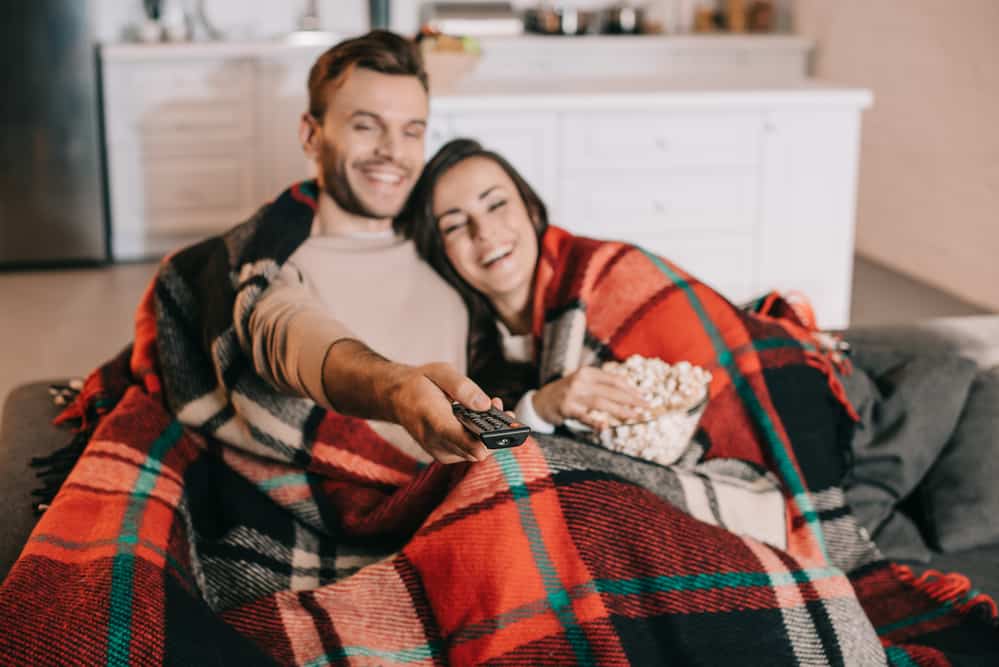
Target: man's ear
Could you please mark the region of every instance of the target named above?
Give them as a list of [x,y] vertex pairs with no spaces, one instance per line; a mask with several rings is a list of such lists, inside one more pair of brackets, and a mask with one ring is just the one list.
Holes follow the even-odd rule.
[[321,141],[318,122],[310,113],[306,112],[301,115],[299,130],[299,138],[303,151],[310,159],[315,160],[319,154],[319,147],[318,142]]

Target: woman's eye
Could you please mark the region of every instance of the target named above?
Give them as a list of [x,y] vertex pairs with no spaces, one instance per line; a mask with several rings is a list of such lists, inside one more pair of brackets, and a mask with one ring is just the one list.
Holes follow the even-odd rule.
[[417,129],[411,129],[406,131],[405,134],[408,138],[419,139],[423,137],[425,133],[421,127]]
[[450,223],[444,226],[443,233],[444,236],[448,236],[466,226],[468,222],[461,222]]
[[369,125],[355,125],[354,128],[357,131],[369,131],[373,129],[373,127]]
[[501,200],[496,202],[489,206],[488,211],[492,212],[506,205],[508,201],[504,200]]

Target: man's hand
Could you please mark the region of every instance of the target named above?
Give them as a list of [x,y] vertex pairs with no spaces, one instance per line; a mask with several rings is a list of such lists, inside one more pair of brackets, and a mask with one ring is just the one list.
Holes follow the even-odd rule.
[[388,361],[360,342],[352,339],[341,339],[330,348],[324,366],[324,387],[331,404],[344,414],[398,423],[434,458],[443,463],[483,460],[489,456],[489,451],[480,440],[465,429],[453,414],[451,404],[453,399],[474,410],[487,410],[490,406],[489,397],[472,381],[447,364],[438,363],[415,367]]
[[577,419],[598,431],[607,425],[595,422],[588,416],[589,410],[600,410],[623,422],[633,419],[647,404],[640,392],[623,377],[595,367],[584,367],[569,375],[546,385],[537,391],[533,398],[534,409],[542,419],[552,424],[559,425],[569,418]]
[[476,384],[447,364],[437,363],[416,367],[401,366],[384,391],[393,415],[391,420],[402,425],[429,454],[442,463],[483,460],[489,456],[489,451],[479,439],[465,429],[453,414],[451,404],[453,399],[474,410],[486,410],[491,405],[488,397]]

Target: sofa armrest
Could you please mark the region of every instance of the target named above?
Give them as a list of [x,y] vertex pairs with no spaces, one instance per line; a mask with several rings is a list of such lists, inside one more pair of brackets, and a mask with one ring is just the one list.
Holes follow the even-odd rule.
[[887,325],[852,327],[842,332],[847,341],[873,346],[892,347],[904,352],[918,353],[948,352],[957,354],[975,362],[982,369],[990,368],[999,364],[999,315],[977,315],[931,319],[906,325]]

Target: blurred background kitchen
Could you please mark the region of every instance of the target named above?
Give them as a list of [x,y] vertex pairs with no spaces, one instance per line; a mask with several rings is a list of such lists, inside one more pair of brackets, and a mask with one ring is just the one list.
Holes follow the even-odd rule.
[[84,373],[129,339],[133,309],[160,255],[238,222],[297,178],[308,176],[295,133],[305,99],[305,76],[315,56],[334,42],[377,26],[422,35],[434,89],[428,154],[454,136],[475,136],[510,157],[553,208],[553,221],[581,233],[639,241],[687,266],[738,301],[769,288],[802,290],[816,302],[820,323],[832,327],[999,311],[999,125],[999,3],[992,0],[836,0],[612,0],[419,2],[415,0],[48,0],[4,3],[0,11],[0,68],[7,92],[0,105],[0,401],[18,381]]

